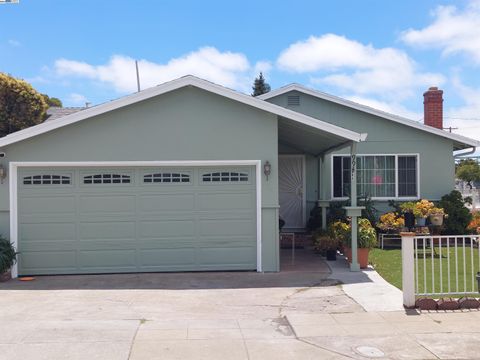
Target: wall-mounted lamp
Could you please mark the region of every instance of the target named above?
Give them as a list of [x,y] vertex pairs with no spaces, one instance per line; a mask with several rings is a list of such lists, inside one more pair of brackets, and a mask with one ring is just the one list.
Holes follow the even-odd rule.
[[264,173],[266,177],[266,178],[268,182],[268,178],[271,173],[271,165],[269,161],[266,161],[264,164]]
[[4,164],[0,164],[0,183],[3,184],[3,182],[7,175],[7,172],[3,165]]

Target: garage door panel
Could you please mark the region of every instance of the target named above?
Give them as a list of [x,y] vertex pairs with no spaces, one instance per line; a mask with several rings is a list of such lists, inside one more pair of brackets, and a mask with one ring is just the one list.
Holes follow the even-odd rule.
[[43,196],[38,196],[34,197],[30,197],[20,198],[18,206],[22,209],[22,215],[44,215],[63,214],[68,213],[75,214],[76,211],[75,198],[74,196],[51,196],[47,197]]
[[144,221],[140,222],[139,227],[140,235],[142,238],[155,237],[155,238],[162,237],[174,237],[195,236],[195,223],[192,218],[191,220],[184,220],[154,221]]
[[199,220],[199,235],[203,237],[212,235],[213,236],[220,236],[218,235],[227,236],[246,235],[250,235],[254,225],[254,222],[251,220],[227,219],[223,219],[219,220]]
[[[203,181],[202,174],[213,171],[209,168],[186,167],[174,171],[189,174],[188,182],[174,184],[169,181],[173,170],[169,168],[85,169],[69,169],[71,183],[67,185],[56,185],[51,183],[23,185],[20,172],[18,193],[19,249],[23,252],[19,259],[19,274],[113,273],[118,272],[224,270],[254,270],[256,266],[256,200],[254,167],[220,167],[213,170],[227,172],[243,171],[249,174],[249,180],[242,183],[238,180],[216,181],[212,174],[209,184]],[[131,176],[131,183],[112,183],[108,174],[125,173]],[[101,175],[102,183],[84,183],[83,175],[88,173]],[[34,169],[31,173],[64,173],[59,169]],[[146,173],[155,175],[144,182]]]
[[106,250],[79,251],[79,262],[83,268],[93,268],[102,269],[109,268],[136,269],[136,251],[134,250],[110,249]]
[[197,199],[198,203],[198,210],[232,210],[247,209],[251,210],[255,203],[255,198],[252,193],[247,191],[248,192],[236,193],[217,193],[199,194]]
[[23,274],[33,274],[56,273],[74,272],[77,270],[76,263],[76,251],[50,251],[23,251],[19,256],[19,262],[20,266],[19,271]]
[[179,266],[185,266],[187,265],[191,268],[195,266],[195,249],[191,247],[189,248],[167,248],[157,249],[143,250],[139,252],[141,266],[158,267]]
[[133,239],[136,237],[135,230],[135,222],[131,221],[130,222],[124,221],[105,221],[101,222],[83,222],[79,224],[79,240],[98,239]]
[[72,240],[72,241],[76,240],[76,223],[37,223],[33,224],[25,223],[21,223],[19,227],[19,233],[23,241],[38,241],[47,240],[51,241],[60,240],[58,241]]
[[106,214],[135,214],[136,210],[135,195],[116,195],[112,196],[99,195],[95,196],[80,196],[79,201],[79,215],[87,214],[89,215],[93,213]]
[[139,203],[139,208],[141,212],[183,211],[185,210],[192,211],[194,208],[194,201],[195,197],[193,193],[189,194],[162,194],[144,195],[140,196]]

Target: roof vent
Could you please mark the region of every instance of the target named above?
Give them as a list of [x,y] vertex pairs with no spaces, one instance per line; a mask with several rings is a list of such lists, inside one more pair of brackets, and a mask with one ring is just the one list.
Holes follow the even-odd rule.
[[289,95],[287,98],[287,105],[290,106],[299,106],[300,104],[300,96],[298,95]]

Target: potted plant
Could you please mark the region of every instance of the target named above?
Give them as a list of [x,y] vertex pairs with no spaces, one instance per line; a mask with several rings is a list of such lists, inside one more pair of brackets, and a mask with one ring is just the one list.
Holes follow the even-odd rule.
[[338,220],[329,225],[329,233],[330,237],[336,241],[338,247],[343,248],[342,253],[349,258],[351,257],[351,252],[349,256],[349,249],[346,243],[350,230],[350,226],[346,223],[342,221]]
[[380,218],[377,224],[377,227],[384,232],[388,232],[386,233],[392,232],[396,233],[400,231],[405,225],[405,223],[404,218],[393,212],[388,212],[390,213],[383,214]]
[[423,199],[416,203],[415,202],[415,206],[413,210],[416,220],[417,226],[425,226],[426,222],[426,218],[429,216],[430,210],[435,207],[434,206],[433,202],[431,202],[425,199]]
[[431,224],[435,226],[439,226],[443,225],[443,222],[444,218],[446,215],[443,208],[434,207],[430,209],[429,214],[429,219]]
[[339,242],[333,237],[327,233],[323,232],[316,236],[315,241],[315,245],[316,250],[320,252],[323,255],[325,255],[328,261],[335,261],[336,259],[337,250]]
[[[377,244],[377,238],[375,228],[371,224],[369,220],[365,218],[359,218],[358,223],[358,232],[357,236],[358,244],[358,262],[361,268],[367,268],[368,264],[368,258],[370,249],[374,248]],[[347,240],[350,247],[351,245],[351,236],[350,232]],[[349,262],[351,262],[351,255],[349,258]]]
[[0,236],[0,282],[4,282],[11,279],[11,267],[16,263],[16,257],[17,253],[14,248],[10,241]]

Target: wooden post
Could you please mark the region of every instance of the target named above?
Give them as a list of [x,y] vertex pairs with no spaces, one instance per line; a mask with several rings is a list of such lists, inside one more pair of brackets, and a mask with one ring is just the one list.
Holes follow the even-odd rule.
[[404,232],[400,233],[402,241],[402,283],[403,299],[403,303],[406,308],[411,308],[415,307],[415,278],[414,269],[415,265],[414,242],[415,233],[411,232]]

